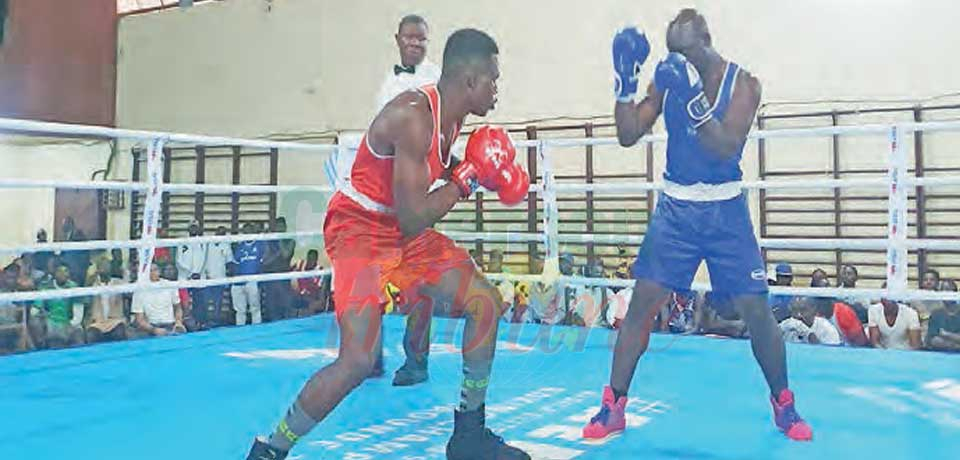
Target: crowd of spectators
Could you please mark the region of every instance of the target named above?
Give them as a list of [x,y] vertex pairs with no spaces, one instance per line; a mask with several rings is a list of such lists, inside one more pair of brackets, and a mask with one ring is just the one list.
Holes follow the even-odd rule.
[[[769,303],[786,341],[825,345],[915,350],[960,351],[960,305],[953,301],[916,301],[906,304],[883,298],[871,301],[860,297],[798,296],[770,293]],[[498,285],[507,308],[503,322],[618,328],[630,302],[631,288],[568,285],[502,281]],[[654,331],[675,334],[695,334],[739,338],[749,337],[746,325],[740,318],[732,299],[709,292],[672,292],[654,321]],[[630,259],[622,249],[616,266],[608,271],[599,257],[588,258],[579,268],[572,253],[560,254],[559,265],[561,274],[597,278],[628,279]],[[957,292],[957,285],[953,280],[941,279],[937,270],[927,269],[919,283],[920,290]],[[768,285],[786,287],[795,286],[792,266],[780,262],[769,271]],[[836,287],[856,288],[860,275],[854,265],[843,265],[836,278]],[[477,264],[492,273],[505,272],[502,251],[493,250],[487,261],[474,257]],[[828,288],[834,285],[825,270],[818,268],[811,272],[809,287]],[[542,259],[533,263],[542,266]]]
[[[264,282],[246,282],[191,289],[155,289],[128,294],[62,298],[0,306],[0,352],[74,346],[81,344],[184,333],[231,325],[238,326],[332,311],[331,276]],[[771,293],[769,303],[786,341],[839,346],[960,351],[960,305],[952,301],[917,301],[905,304],[888,299],[866,300],[859,297],[803,297]],[[151,281],[199,280],[290,271],[312,271],[320,268],[319,250],[309,249],[302,260],[293,261],[297,249],[295,239],[209,243],[193,243],[172,247],[157,247],[150,273]],[[497,283],[507,308],[501,321],[617,329],[627,310],[633,289],[575,284],[501,281]],[[136,281],[135,261],[117,249],[110,251],[86,251],[38,252],[24,254],[5,266],[0,277],[0,293],[110,286]],[[745,338],[749,332],[729,298],[709,292],[672,292],[654,321],[655,332]],[[621,248],[618,261],[609,269],[600,256],[589,257],[579,266],[571,253],[559,255],[559,273],[590,278],[630,279],[630,256]],[[843,265],[832,283],[827,271],[817,268],[809,275],[810,288],[857,287],[859,272],[853,265]],[[502,250],[492,250],[485,261],[480,253],[473,253],[477,266],[489,273],[509,273]],[[957,291],[957,284],[928,268],[918,284],[922,290]],[[796,286],[792,266],[782,262],[771,269],[767,282],[772,286]],[[241,234],[286,233],[286,222],[281,216],[268,226],[248,221],[241,228]],[[63,241],[84,241],[84,235],[67,219],[62,230]],[[190,236],[202,236],[200,222],[192,222],[187,229]],[[543,259],[532,260],[532,273],[543,271]],[[47,232],[37,232],[37,243],[47,242]],[[217,227],[216,235],[228,235],[226,227]]]
[[[69,347],[82,344],[193,332],[222,326],[251,324],[332,311],[331,278],[327,276],[287,280],[216,285],[197,289],[167,288],[137,291],[131,295],[120,294],[62,298],[0,306],[0,353],[36,349]],[[157,247],[150,269],[151,282],[218,279],[235,276],[321,269],[317,249],[309,249],[304,260],[294,261],[296,241],[291,239],[189,244]],[[17,292],[112,286],[136,281],[136,253],[115,249],[111,251],[74,250],[55,252],[43,251],[23,254],[4,266],[0,279],[0,292]],[[242,234],[286,233],[286,221],[280,216],[268,226],[253,222],[242,225]],[[87,239],[68,217],[63,224],[61,241],[79,242]],[[188,228],[189,236],[202,236],[200,222],[193,221]],[[47,231],[37,231],[37,243],[47,243]],[[218,227],[215,234],[228,235],[226,227]],[[168,232],[160,230],[161,245]]]

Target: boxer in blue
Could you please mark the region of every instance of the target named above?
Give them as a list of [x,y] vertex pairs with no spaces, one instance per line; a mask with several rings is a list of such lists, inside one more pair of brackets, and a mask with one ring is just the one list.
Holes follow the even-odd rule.
[[812,430],[797,413],[788,383],[784,343],[767,301],[766,273],[750,218],[748,204],[741,187],[740,157],[761,98],[761,86],[757,79],[737,65],[724,59],[712,46],[711,36],[704,17],[694,9],[684,9],[667,27],[668,54],[655,68],[653,82],[648,86],[646,96],[636,104],[639,71],[651,51],[645,35],[634,27],[621,30],[613,40],[616,97],[615,116],[618,140],[624,148],[636,144],[662,113],[668,134],[666,170],[663,189],[632,270],[636,282],[629,307],[615,346],[610,384],[604,389],[601,409],[582,431],[585,438],[599,439],[624,430],[627,393],[639,359],[647,347],[654,318],[673,291],[688,291],[699,264],[705,259],[715,293],[729,297],[749,328],[753,352],[770,388],[775,423],[791,440],[812,440]]

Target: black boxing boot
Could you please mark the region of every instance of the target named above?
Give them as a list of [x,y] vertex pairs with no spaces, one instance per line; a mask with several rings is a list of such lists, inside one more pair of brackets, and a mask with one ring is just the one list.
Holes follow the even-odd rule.
[[521,450],[505,443],[502,437],[496,435],[489,429],[485,427],[485,406],[481,405],[477,410],[464,412],[455,410],[454,431],[446,447],[447,460],[531,460],[530,456]]
[[265,438],[257,437],[247,457],[246,460],[284,460],[287,456],[288,452],[276,448],[267,443]]

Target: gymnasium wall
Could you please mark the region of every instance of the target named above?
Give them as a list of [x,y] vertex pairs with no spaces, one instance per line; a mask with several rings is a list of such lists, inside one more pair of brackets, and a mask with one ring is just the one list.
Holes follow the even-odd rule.
[[[114,124],[115,106],[116,0],[65,1],[61,0],[8,0],[3,40],[0,44],[0,117],[19,118],[110,126]],[[93,171],[104,167],[109,156],[107,143],[19,136],[0,133],[0,177],[22,179],[88,180]],[[0,214],[5,222],[0,227],[0,240],[4,245],[31,243],[38,228],[46,228],[52,239],[54,223],[54,189],[5,190],[0,193]],[[7,259],[0,255],[0,263]]]
[[[431,25],[430,59],[439,63],[445,37],[454,29],[471,26],[487,30],[500,42],[502,72],[500,105],[488,120],[503,123],[548,118],[610,116],[612,106],[609,40],[618,27],[634,22],[646,30],[654,50],[651,62],[663,57],[665,26],[681,7],[696,6],[707,16],[717,49],[755,74],[763,83],[764,114],[910,101],[921,102],[957,90],[960,63],[942,57],[960,36],[951,19],[960,12],[957,2],[893,0],[731,0],[639,2],[623,0],[552,0],[451,2],[438,0],[412,2],[291,0],[234,0],[124,18],[120,25],[119,51],[118,124],[125,126],[244,136],[305,136],[330,131],[364,129],[373,114],[373,101],[382,77],[397,58],[393,36],[398,18],[409,12],[423,14]],[[831,165],[829,138],[769,141],[767,169],[827,170]],[[843,168],[884,165],[888,141],[883,137],[841,139]],[[281,157],[281,177],[288,183],[315,183],[320,162],[302,154],[288,163]],[[643,149],[597,148],[597,172],[621,170],[630,155],[642,160]],[[928,136],[925,156],[940,162],[951,162],[954,134]],[[582,150],[554,151],[554,165],[559,172],[582,173]],[[750,142],[744,152],[743,169],[748,180],[758,177],[757,142]],[[850,117],[845,123],[908,121],[909,116]],[[772,127],[811,126],[816,121],[770,123]],[[663,171],[663,148],[656,148],[656,173]],[[797,222],[818,217],[797,213]],[[792,102],[822,102],[797,106]],[[758,201],[753,197],[754,219]]]
[[[364,128],[373,114],[373,100],[384,73],[397,58],[392,36],[399,16],[413,11],[426,16],[432,27],[429,57],[439,63],[445,36],[458,27],[475,26],[491,32],[501,45],[501,104],[488,120],[503,123],[545,118],[609,116],[612,107],[609,44],[614,31],[624,23],[637,23],[647,31],[655,50],[650,60],[662,58],[665,25],[681,6],[697,6],[707,16],[718,50],[752,71],[763,82],[765,113],[844,107],[899,101],[922,101],[954,90],[960,74],[959,63],[939,58],[960,35],[950,22],[960,6],[941,0],[914,3],[906,0],[811,0],[804,2],[756,0],[673,1],[655,2],[554,0],[449,2],[434,0],[411,2],[292,0],[231,0],[126,17],[120,21],[117,55],[116,123],[124,127],[255,137],[309,138],[332,131],[350,131]],[[829,139],[773,141],[767,147],[774,167],[822,169],[829,166]],[[281,183],[323,183],[320,156],[284,153],[281,158]],[[882,164],[887,151],[885,139],[844,139],[845,161]],[[616,170],[630,154],[642,159],[642,150],[610,149],[597,149],[600,170]],[[949,160],[955,136],[939,134],[925,154]],[[554,165],[561,171],[577,171],[582,152],[556,152]],[[754,179],[758,168],[756,142],[745,149],[743,167],[748,179]],[[111,236],[124,235],[126,222],[111,222]],[[655,169],[662,171],[663,149],[658,149]],[[129,162],[116,171],[116,179],[128,175]],[[800,107],[781,103],[824,101]],[[82,168],[70,168],[79,179]]]
[[[552,0],[451,2],[439,0],[385,2],[373,0],[338,2],[315,0],[232,0],[123,18],[120,25],[118,119],[121,125],[251,136],[365,128],[372,114],[375,93],[384,73],[397,57],[392,35],[399,17],[412,11],[425,15],[432,27],[429,56],[438,63],[446,35],[458,27],[475,26],[491,32],[502,47],[501,105],[489,119],[502,122],[562,116],[578,117],[609,114],[612,108],[609,40],[619,26],[634,21],[647,31],[654,49],[652,60],[663,57],[665,25],[681,6],[697,5],[708,18],[718,50],[750,69],[764,84],[764,101],[919,99],[955,90],[960,63],[939,58],[960,35],[951,23],[960,7],[951,1],[867,0],[805,0],[731,0],[639,2],[623,0]],[[936,71],[925,71],[936,62]]]

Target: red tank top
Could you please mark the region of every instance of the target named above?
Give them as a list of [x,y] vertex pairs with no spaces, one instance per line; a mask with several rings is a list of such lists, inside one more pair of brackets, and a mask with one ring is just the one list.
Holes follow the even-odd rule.
[[[393,155],[380,155],[372,149],[367,140],[368,131],[363,138],[358,149],[351,172],[352,191],[344,191],[346,195],[366,208],[381,208],[370,210],[387,211],[393,209],[394,199],[392,186],[393,176]],[[435,85],[427,85],[417,90],[427,96],[433,120],[433,128],[430,146],[427,156],[431,183],[439,179],[450,164],[450,154],[444,156],[441,146],[440,111],[440,95]],[[454,132],[459,135],[459,125]]]

